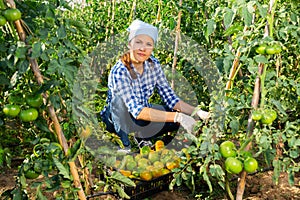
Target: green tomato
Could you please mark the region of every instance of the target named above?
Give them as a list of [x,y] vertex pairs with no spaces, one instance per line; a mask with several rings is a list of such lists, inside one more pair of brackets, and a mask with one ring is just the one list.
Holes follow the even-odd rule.
[[26,103],[30,106],[35,108],[39,108],[43,103],[43,99],[41,94],[36,94],[38,95],[28,95],[26,98]]
[[268,55],[272,55],[276,53],[276,50],[274,46],[270,46],[266,47],[265,51]]
[[38,160],[36,162],[35,160],[34,167],[34,171],[37,173],[41,173],[42,172],[43,164],[42,166],[42,161]]
[[243,167],[243,165],[241,161],[236,158],[232,157],[228,157],[225,162],[225,167],[226,171],[228,171],[230,173],[234,174],[238,174],[242,171]]
[[274,46],[275,50],[275,54],[279,54],[282,50],[280,45],[276,44]]
[[275,110],[271,109],[268,109],[265,111],[269,113],[269,116],[270,114],[273,121],[277,118],[277,114]]
[[4,106],[3,110],[4,114],[11,117],[15,117],[19,114],[20,110],[20,106],[16,105],[8,104]]
[[24,122],[30,122],[36,120],[38,116],[38,111],[34,108],[30,108],[26,110],[22,110],[19,115],[20,119]]
[[256,53],[261,54],[265,54],[266,53],[265,50],[267,46],[266,44],[264,44],[260,45],[260,46],[256,48]]
[[5,17],[1,15],[0,16],[0,26],[4,26],[5,25],[7,21]]
[[235,157],[237,153],[236,152],[236,148],[234,143],[230,141],[226,141],[222,142],[219,149],[221,154],[224,158],[233,157]]
[[264,124],[272,124],[273,121],[277,118],[277,114],[276,111],[275,111],[271,109],[267,109],[263,111],[263,116],[262,114],[261,122]]
[[244,170],[249,173],[252,173],[256,171],[258,167],[258,163],[256,159],[252,157],[248,157],[244,162]]
[[26,174],[24,174],[27,179],[35,179],[40,175],[34,171],[35,170],[29,169],[24,173]]
[[257,110],[254,110],[252,113],[252,118],[254,121],[258,121],[261,120],[262,116],[262,115],[261,111]]
[[20,10],[11,8],[6,10],[3,12],[4,17],[8,20],[6,21],[15,21],[21,19],[21,14]]

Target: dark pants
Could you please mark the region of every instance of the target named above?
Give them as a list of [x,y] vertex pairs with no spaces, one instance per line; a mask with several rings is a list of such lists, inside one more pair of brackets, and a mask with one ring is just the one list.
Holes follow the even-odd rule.
[[[136,119],[128,112],[127,108],[121,98],[117,98],[115,97],[107,107],[105,111],[101,115],[102,121],[106,124],[106,128],[109,132],[113,132],[117,134],[120,138],[124,146],[129,146],[130,142],[128,136],[129,133],[134,133],[135,137],[147,140],[157,137],[161,136],[166,133],[176,131],[179,129],[179,124],[171,122],[152,122],[141,120]],[[168,111],[172,111],[165,106],[156,105],[152,108]]]

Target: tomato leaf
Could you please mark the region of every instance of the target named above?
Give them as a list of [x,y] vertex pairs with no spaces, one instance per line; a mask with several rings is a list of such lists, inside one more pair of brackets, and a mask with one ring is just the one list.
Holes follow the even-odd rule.
[[263,55],[256,55],[254,58],[254,60],[258,63],[266,63],[264,64],[268,63],[268,59]]
[[235,15],[235,13],[232,9],[228,8],[225,9],[224,20],[224,24],[226,29],[228,29],[228,28],[232,23],[234,19]]
[[242,16],[244,20],[244,22],[246,26],[250,26],[252,22],[252,14],[249,12],[247,7],[243,7],[242,10]]
[[40,57],[40,56],[42,52],[42,47],[41,42],[35,42],[32,46],[32,51],[31,58],[36,58]]
[[43,195],[41,190],[41,186],[40,184],[37,188],[36,199],[43,200],[47,200],[47,197]]
[[130,199],[130,196],[127,195],[122,187],[116,184],[114,184],[114,186],[117,190],[119,195],[120,195],[121,198]]
[[59,39],[63,39],[66,38],[67,35],[66,30],[64,25],[61,25],[57,31],[57,35]]
[[70,177],[68,169],[67,170],[64,166],[57,158],[53,157],[54,164],[55,164],[59,171],[59,174],[63,175],[64,178],[69,179],[70,179]]
[[120,173],[116,171],[114,171],[113,173],[112,171],[111,178],[121,182],[122,183],[128,186],[135,187],[136,185],[132,180],[124,176]]
[[215,31],[216,25],[215,21],[213,19],[209,19],[207,22],[207,25],[205,35],[205,36],[208,41],[208,37]]

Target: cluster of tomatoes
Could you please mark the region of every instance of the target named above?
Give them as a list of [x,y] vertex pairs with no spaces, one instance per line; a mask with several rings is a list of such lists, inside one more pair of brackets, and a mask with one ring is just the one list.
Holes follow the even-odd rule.
[[240,155],[239,156],[235,145],[233,142],[229,141],[225,141],[223,142],[222,142],[219,148],[219,150],[222,156],[226,159],[225,162],[225,167],[226,171],[232,174],[238,174],[244,169],[247,173],[252,173],[256,171],[258,167],[258,163],[256,159],[252,157],[251,153],[247,151],[244,152]]
[[255,121],[259,121],[263,124],[269,125],[273,123],[273,121],[277,118],[277,114],[275,110],[271,109],[257,109],[252,112],[252,119]]
[[114,163],[114,168],[119,170],[120,173],[127,177],[132,178],[136,180],[140,180],[149,181],[155,178],[165,175],[169,174],[175,168],[179,167],[180,159],[178,153],[175,149],[170,149],[166,148],[162,139],[155,142],[154,150],[148,146],[145,146],[141,148],[139,153],[133,154],[129,154],[125,156],[121,159],[117,159],[115,165]]
[[24,122],[28,122],[35,121],[38,117],[38,110],[37,110],[43,103],[43,99],[41,94],[36,94],[38,95],[28,95],[26,98],[26,102],[27,106],[25,108],[27,109],[21,109],[21,107],[20,105],[12,104],[8,104],[4,105],[3,109],[3,113],[7,116],[13,118],[17,117],[17,116]]
[[15,8],[10,8],[5,10],[1,12],[3,13],[0,13],[0,26],[4,26],[7,22],[7,21],[11,22],[21,19],[21,14],[20,10],[19,10]]
[[273,44],[269,45],[264,43],[264,44],[259,45],[256,49],[256,53],[261,54],[269,54],[267,55],[279,54],[282,50],[281,46],[278,44]]

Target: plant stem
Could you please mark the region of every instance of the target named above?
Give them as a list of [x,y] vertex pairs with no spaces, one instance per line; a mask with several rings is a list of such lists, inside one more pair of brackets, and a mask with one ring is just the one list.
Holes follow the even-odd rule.
[[234,197],[231,191],[230,186],[228,175],[227,171],[226,173],[225,188],[230,199],[230,200],[234,200]]
[[4,0],[0,0],[0,9],[4,10],[6,7],[6,6],[3,1]]
[[267,66],[266,63],[264,69],[263,67],[263,72],[260,78],[261,80],[261,85],[260,83],[261,91],[261,96],[260,107],[263,108],[264,106],[265,101],[265,97],[267,92],[264,86],[266,75],[266,70]]
[[253,133],[251,136],[251,137],[248,138],[242,145],[239,149],[238,151],[240,152],[244,150],[253,139],[254,137]]

